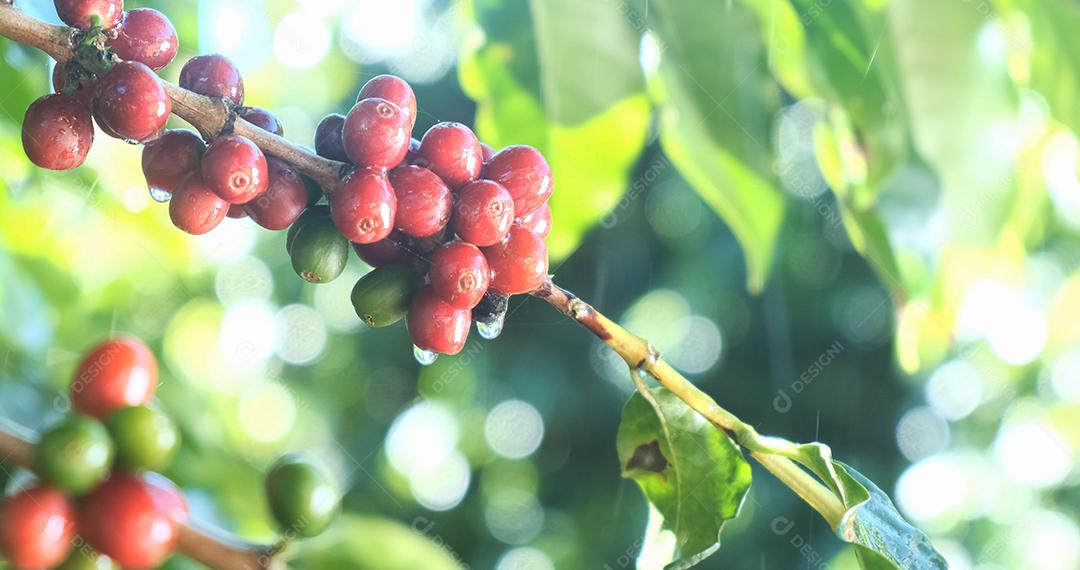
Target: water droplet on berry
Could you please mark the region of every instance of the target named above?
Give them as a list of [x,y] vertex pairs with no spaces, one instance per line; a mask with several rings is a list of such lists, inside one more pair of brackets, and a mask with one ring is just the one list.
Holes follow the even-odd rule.
[[414,345],[413,350],[416,361],[423,366],[428,366],[432,364],[436,361],[438,354],[432,351],[423,349]]
[[155,188],[151,187],[149,191],[150,196],[155,202],[164,203],[168,202],[171,198],[171,193],[165,190],[159,188]]
[[477,331],[482,338],[488,340],[493,340],[499,337],[504,327],[504,318],[501,316],[500,316],[485,320],[478,320],[476,323]]

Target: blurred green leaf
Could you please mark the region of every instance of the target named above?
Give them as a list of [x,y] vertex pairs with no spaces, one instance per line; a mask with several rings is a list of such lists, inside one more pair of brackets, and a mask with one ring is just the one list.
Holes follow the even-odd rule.
[[644,92],[638,55],[639,35],[615,2],[579,2],[575,0],[475,0],[468,5],[485,34],[485,41],[468,52],[460,64],[460,79],[465,92],[478,102],[476,126],[481,138],[497,149],[513,144],[530,144],[543,152],[553,168],[557,188],[551,200],[555,228],[548,240],[552,258],[562,259],[574,250],[584,236],[615,204],[626,188],[628,175],[644,147],[651,112]]
[[463,567],[459,559],[435,538],[422,534],[428,524],[425,519],[418,519],[412,528],[393,520],[373,517],[345,515],[341,517],[327,535],[304,545],[294,562],[297,567],[324,570],[455,570]]
[[[708,422],[673,394],[662,388],[651,389],[656,407],[640,394],[634,394],[624,408],[617,439],[617,447],[623,476],[636,480],[654,509],[649,527],[654,527],[655,516],[662,517],[661,528],[673,532],[676,541],[672,569],[688,568],[714,553],[720,546],[720,534],[725,523],[737,515],[751,483],[751,471],[740,450],[727,435]],[[642,547],[642,558],[662,547],[657,535]]]

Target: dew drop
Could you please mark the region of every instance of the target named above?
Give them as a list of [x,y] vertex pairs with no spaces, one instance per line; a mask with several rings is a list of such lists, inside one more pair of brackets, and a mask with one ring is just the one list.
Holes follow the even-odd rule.
[[164,203],[168,202],[171,198],[171,193],[165,190],[159,188],[155,188],[151,187],[149,191],[150,196],[155,202]]
[[476,321],[477,330],[480,336],[487,340],[493,340],[499,337],[504,327],[504,316],[498,316],[488,319]]
[[422,349],[419,347],[414,345],[413,347],[414,357],[419,364],[423,366],[428,366],[432,364],[436,361],[438,354],[432,351]]

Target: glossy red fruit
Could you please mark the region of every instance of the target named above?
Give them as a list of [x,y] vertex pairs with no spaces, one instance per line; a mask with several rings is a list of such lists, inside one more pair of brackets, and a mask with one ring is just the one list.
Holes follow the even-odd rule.
[[64,93],[68,82],[68,63],[59,62],[53,67],[52,78],[53,89],[57,93],[63,93],[73,97],[81,103],[90,111],[93,106],[93,88],[96,78],[90,72],[83,70],[80,72],[86,76],[86,81],[78,84],[69,92]]
[[451,216],[452,204],[452,195],[450,190],[440,178],[428,169],[417,166],[399,166],[389,172],[388,176],[397,200],[396,227],[403,232],[411,236],[421,238],[434,235],[447,226]]
[[517,218],[526,216],[548,200],[553,191],[553,181],[551,169],[541,153],[531,146],[516,145],[505,148],[497,153],[484,168],[484,178],[498,182],[509,191],[514,200]]
[[43,486],[33,486],[0,501],[0,555],[15,568],[52,568],[64,561],[72,548],[75,535],[75,510],[69,499],[61,491]]
[[457,309],[445,301],[428,286],[421,289],[414,297],[410,305],[407,316],[407,328],[414,344],[419,348],[441,354],[458,354],[462,349],[467,339],[471,322],[471,312],[467,310]]
[[457,189],[479,177],[483,166],[483,152],[476,135],[465,125],[453,122],[438,123],[426,132],[422,140],[419,152],[422,166],[425,166],[437,174],[453,189]]
[[539,287],[547,277],[548,265],[548,251],[543,239],[516,223],[511,228],[506,238],[501,243],[482,249],[491,270],[491,288],[498,293],[509,295],[528,293]]
[[412,165],[416,163],[420,158],[419,152],[420,146],[420,141],[415,138],[410,138],[410,142],[405,160],[406,163]]
[[347,115],[342,132],[344,149],[351,162],[361,167],[376,169],[387,169],[398,165],[406,156],[410,139],[409,117],[396,105],[384,99],[370,98],[358,102]]
[[179,85],[184,88],[209,97],[220,97],[229,99],[237,106],[243,105],[244,89],[242,77],[238,69],[230,60],[219,54],[199,55],[189,60],[182,68],[179,77]]
[[92,20],[95,16],[100,18],[100,23],[103,29],[110,29],[120,24],[123,14],[123,0],[55,0],[56,11],[61,20],[69,26],[85,30],[93,26]]
[[258,146],[245,137],[237,135],[228,135],[217,138],[209,147],[202,160],[200,169],[204,180],[219,197],[231,204],[245,204],[265,192],[268,187],[269,174],[266,157]]
[[229,203],[221,199],[203,179],[199,172],[193,172],[178,185],[169,202],[169,214],[171,220],[176,227],[192,235],[201,235],[207,233],[216,227],[224,220],[230,207]]
[[326,158],[343,162],[350,162],[349,158],[345,151],[342,138],[342,132],[345,121],[345,116],[334,113],[324,117],[317,126],[315,133],[315,147],[317,154]]
[[155,71],[162,69],[172,61],[178,49],[178,40],[176,31],[170,20],[159,11],[149,8],[137,8],[124,13],[118,32],[115,38],[109,40],[108,45],[120,59],[141,62]]
[[24,150],[29,159],[39,167],[55,170],[67,170],[81,165],[85,160],[94,140],[93,122],[89,111],[82,103],[71,97],[60,94],[51,94],[40,98],[30,105],[25,115],[22,130],[22,141]]
[[383,239],[370,244],[353,243],[353,249],[364,262],[373,267],[380,267],[386,265],[401,265],[411,267],[417,267],[422,263],[422,259],[417,255],[415,247],[410,237],[393,230],[390,235]]
[[79,533],[93,547],[111,558],[124,568],[135,570],[155,568],[162,564],[174,550],[178,539],[178,523],[174,518],[175,506],[171,505],[161,490],[140,475],[115,471],[109,478],[83,499],[78,515]]
[[142,154],[142,171],[150,189],[162,191],[171,194],[188,175],[198,170],[201,158],[206,149],[206,145],[197,133],[185,129],[165,131],[160,138],[145,145]]
[[452,218],[452,226],[455,233],[463,240],[482,247],[496,244],[506,236],[514,219],[514,203],[508,191],[499,184],[491,181],[479,180],[468,184],[459,191]]
[[493,157],[495,153],[492,147],[486,143],[481,142],[482,157],[485,164],[490,161]]
[[148,347],[141,340],[131,337],[119,337],[102,342],[89,351],[79,365],[70,387],[70,399],[74,411],[104,420],[114,411],[122,407],[143,405],[149,402],[156,390],[158,376],[156,359]]
[[368,244],[377,242],[387,237],[393,229],[397,206],[397,201],[386,175],[376,171],[357,170],[349,175],[332,195],[329,200],[332,218],[336,226],[346,238],[355,243]]
[[454,308],[471,310],[481,301],[490,284],[490,269],[482,252],[474,245],[459,240],[445,244],[436,249],[432,257],[429,275],[432,290]]
[[284,132],[283,126],[279,119],[270,111],[266,109],[258,107],[246,107],[237,115],[241,118],[266,131],[282,136]]
[[552,228],[552,214],[549,204],[545,203],[524,218],[520,218],[515,221],[539,237],[544,238],[549,235]]
[[162,131],[171,112],[171,101],[159,79],[150,68],[139,62],[126,61],[118,63],[100,78],[95,86],[93,112],[94,118],[108,135],[130,141],[141,142],[154,138]]
[[380,98],[388,101],[398,106],[408,119],[408,129],[411,130],[415,124],[417,113],[417,101],[411,86],[404,80],[396,76],[383,74],[372,78],[361,89],[357,98],[357,103],[367,98]]
[[261,195],[244,205],[244,211],[258,224],[267,229],[277,231],[286,229],[294,223],[307,207],[309,202],[308,190],[303,179],[288,163],[272,157],[267,157],[268,177],[268,187]]

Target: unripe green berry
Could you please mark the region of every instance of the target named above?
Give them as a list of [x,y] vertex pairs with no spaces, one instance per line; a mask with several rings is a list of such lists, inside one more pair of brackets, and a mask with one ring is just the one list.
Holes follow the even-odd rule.
[[266,479],[266,490],[271,512],[286,536],[311,537],[322,533],[331,523],[338,509],[339,493],[328,477],[304,458],[297,455],[286,455],[279,459],[270,470]]
[[36,472],[42,480],[52,486],[72,494],[79,495],[89,491],[106,477],[112,465],[114,457],[114,445],[105,426],[93,418],[74,414],[45,432],[35,449],[34,462]]
[[106,425],[115,443],[117,465],[133,471],[147,470],[162,471],[168,466],[179,447],[179,434],[175,425],[168,415],[156,409],[145,406],[133,406],[119,409],[108,417]]
[[330,218],[315,217],[300,227],[291,243],[290,253],[293,268],[300,277],[312,283],[325,283],[335,280],[343,271],[349,259],[349,244],[335,226]]
[[88,546],[83,542],[77,540],[76,545],[67,559],[59,566],[54,570],[114,570],[118,567],[107,557],[97,552]]
[[313,220],[328,218],[330,217],[329,207],[325,205],[316,205],[307,208],[288,229],[286,236],[286,249],[287,253],[291,253],[293,244],[300,229]]
[[351,300],[356,313],[365,324],[372,327],[384,327],[394,324],[405,317],[416,286],[417,276],[406,267],[395,265],[386,265],[375,269],[365,275],[358,280],[351,293]]

